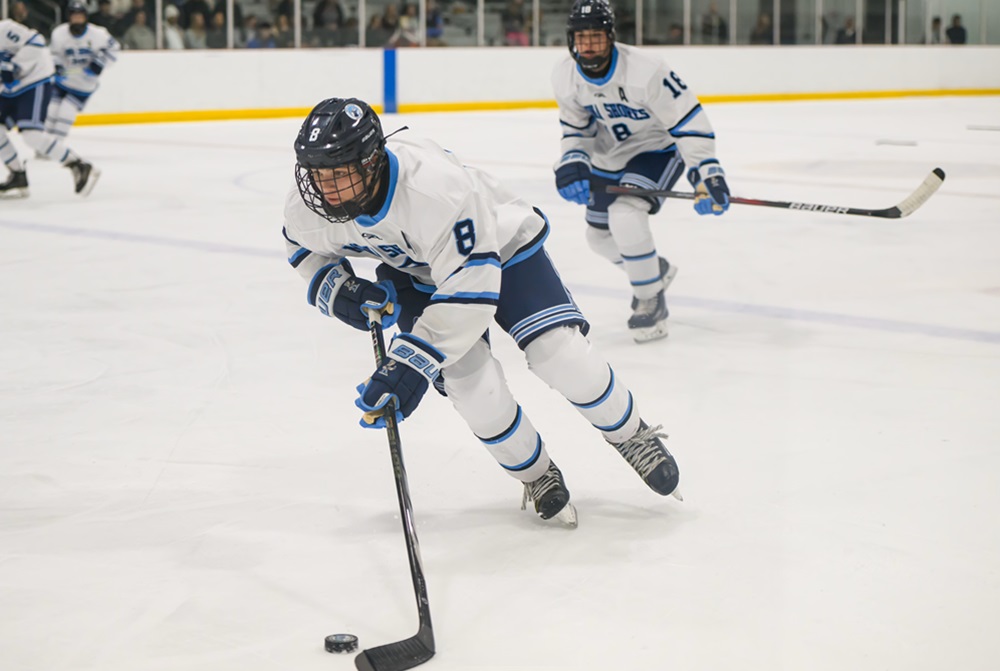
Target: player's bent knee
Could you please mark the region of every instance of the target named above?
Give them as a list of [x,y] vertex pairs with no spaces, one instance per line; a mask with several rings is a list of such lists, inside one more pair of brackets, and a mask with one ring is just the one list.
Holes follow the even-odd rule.
[[609,230],[588,226],[586,232],[586,239],[592,251],[614,263],[620,262],[621,258],[616,244]]
[[574,403],[591,399],[607,386],[609,373],[608,363],[592,349],[590,343],[576,327],[562,326],[546,332],[530,343],[525,351],[529,367],[535,375]]
[[545,332],[534,339],[525,349],[525,353],[529,368],[537,373],[551,363],[566,364],[577,361],[590,353],[590,343],[582,333],[575,326],[561,326]]
[[60,138],[36,129],[21,130],[21,135],[25,143],[37,152],[50,158],[59,158],[59,156],[52,156],[66,150],[60,143]]
[[614,213],[621,213],[632,214],[639,213],[645,215],[649,213],[650,207],[650,203],[644,199],[632,196],[618,196],[608,207],[609,215],[613,216]]
[[493,361],[489,346],[480,338],[465,355],[445,369],[445,386],[450,394],[453,387],[457,392],[463,380],[481,375]]

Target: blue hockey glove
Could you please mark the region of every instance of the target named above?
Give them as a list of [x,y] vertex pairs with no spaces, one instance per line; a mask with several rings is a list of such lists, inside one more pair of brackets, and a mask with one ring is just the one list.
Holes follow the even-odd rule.
[[716,159],[707,159],[688,172],[688,179],[694,188],[696,197],[694,203],[695,210],[701,215],[713,214],[717,216],[723,214],[729,207],[729,201],[730,191],[725,179],[725,173]]
[[399,314],[395,304],[396,294],[394,285],[388,280],[376,283],[354,276],[348,264],[342,262],[322,267],[314,276],[310,283],[307,298],[308,302],[319,309],[326,316],[334,316],[354,328],[367,331],[369,327],[369,309],[375,309],[381,314],[381,328],[388,329],[397,322]]
[[555,175],[557,190],[561,197],[570,202],[587,205],[590,197],[591,166],[588,155],[580,151],[570,151],[565,154],[555,168]]
[[410,334],[399,334],[390,342],[389,351],[381,366],[374,372],[367,382],[357,387],[360,396],[355,402],[356,406],[364,412],[360,423],[363,428],[386,428],[384,416],[388,402],[395,401],[396,421],[401,422],[414,411],[431,384],[438,378],[441,364],[445,357],[433,346]]
[[104,64],[96,60],[89,63],[84,70],[84,74],[88,76],[95,77],[99,76],[103,70]]

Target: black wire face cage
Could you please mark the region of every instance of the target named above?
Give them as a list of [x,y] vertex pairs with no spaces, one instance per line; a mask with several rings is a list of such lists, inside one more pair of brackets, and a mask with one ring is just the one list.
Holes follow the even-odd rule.
[[[316,168],[309,168],[297,163],[295,167],[296,184],[303,200],[310,210],[335,223],[344,223],[368,212],[376,195],[378,178],[386,161],[384,152],[377,150],[365,160],[348,162],[335,166]],[[352,179],[333,179],[333,174],[348,174]],[[338,204],[331,204],[325,196],[337,196]]]

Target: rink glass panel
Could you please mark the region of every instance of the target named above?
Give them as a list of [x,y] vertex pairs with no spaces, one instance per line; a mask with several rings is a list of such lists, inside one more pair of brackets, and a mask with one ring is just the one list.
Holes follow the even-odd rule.
[[[964,28],[966,44],[1000,44],[1000,4],[994,0],[622,0],[615,3],[618,39],[624,43],[644,45],[752,45],[950,44],[946,32],[956,18]],[[566,22],[571,0],[419,0],[412,2],[381,0],[240,0],[233,18],[233,0],[208,4],[211,10],[205,24],[211,29],[215,11],[226,7],[225,39],[210,41],[211,48],[246,48],[263,23],[269,24],[276,48],[503,46],[512,47],[566,45]],[[66,20],[58,2],[28,0],[28,17],[11,15],[22,10],[11,0],[0,0],[0,16],[24,20],[48,37],[53,27]],[[145,0],[147,22],[155,32],[158,49],[167,47],[162,23],[147,17],[164,17],[168,0]],[[120,39],[125,28],[112,29]]]

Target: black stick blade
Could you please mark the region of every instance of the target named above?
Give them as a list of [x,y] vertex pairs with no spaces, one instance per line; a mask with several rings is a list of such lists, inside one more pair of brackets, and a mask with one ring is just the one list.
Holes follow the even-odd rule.
[[433,643],[429,649],[419,635],[405,640],[380,646],[362,651],[355,659],[356,668],[360,671],[404,671],[420,665],[430,660],[434,654]]

